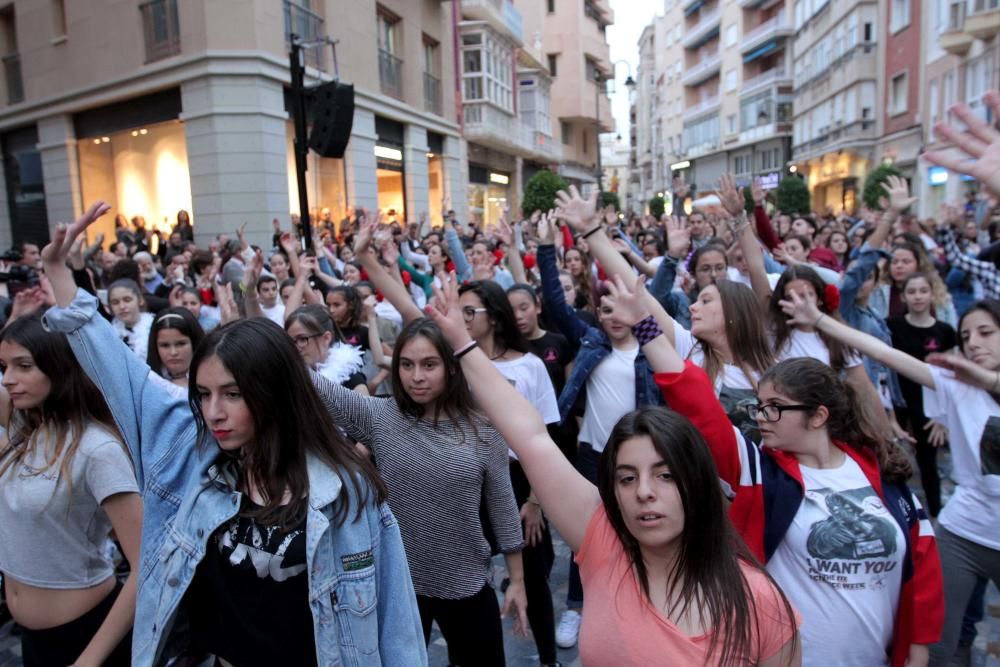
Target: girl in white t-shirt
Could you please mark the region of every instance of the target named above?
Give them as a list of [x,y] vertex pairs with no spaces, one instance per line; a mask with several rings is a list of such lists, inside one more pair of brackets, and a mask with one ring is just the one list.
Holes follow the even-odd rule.
[[927,360],[955,373],[925,363],[866,334],[846,326],[819,312],[814,301],[794,296],[781,305],[792,321],[810,324],[828,335],[855,347],[922,386],[925,415],[948,427],[953,463],[953,477],[959,486],[938,517],[938,542],[946,586],[946,615],[941,641],[932,648],[932,664],[946,665],[954,654],[964,613],[977,578],[990,578],[1000,586],[1000,408],[995,397],[1000,390],[1000,302],[989,300],[979,302],[967,311],[959,322],[959,347],[965,358],[930,355]]
[[143,311],[145,304],[141,291],[137,283],[130,279],[125,278],[117,280],[111,284],[108,290],[108,301],[113,316],[112,325],[118,335],[135,354],[142,360],[146,360],[149,334],[154,318],[152,314]]

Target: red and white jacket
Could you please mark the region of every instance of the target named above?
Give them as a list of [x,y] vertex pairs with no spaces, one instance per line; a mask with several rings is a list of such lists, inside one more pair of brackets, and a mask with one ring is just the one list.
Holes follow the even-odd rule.
[[[777,450],[761,448],[747,439],[733,427],[717,398],[710,380],[701,368],[688,360],[682,373],[657,373],[654,378],[668,406],[692,421],[710,448],[724,486],[728,486],[732,500],[729,516],[755,556],[766,564],[782,541],[804,497],[804,485],[798,462],[793,455]],[[871,452],[842,442],[834,443],[856,462],[906,536],[906,549],[900,598],[895,624],[891,664],[895,667],[904,667],[911,644],[932,644],[939,641],[944,617],[943,582],[940,561],[931,525],[926,514],[904,482],[889,482],[882,478],[877,461]]]

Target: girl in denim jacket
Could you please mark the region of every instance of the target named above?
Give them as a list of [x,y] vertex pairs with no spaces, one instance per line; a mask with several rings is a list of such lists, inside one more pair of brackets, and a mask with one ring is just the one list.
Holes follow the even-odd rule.
[[145,505],[132,659],[133,665],[159,664],[173,647],[169,637],[181,610],[186,614],[195,648],[216,655],[224,664],[369,665],[426,665],[414,594],[397,524],[383,501],[386,489],[370,464],[354,453],[331,421],[292,342],[278,326],[262,319],[235,322],[213,331],[197,349],[191,364],[189,400],[171,397],[149,379],[150,368],[124,350],[110,326],[96,313],[96,299],[75,288],[65,261],[72,240],[110,207],[99,201],[71,226],[60,225],[43,258],[59,305],[44,317],[48,328],[66,332],[77,359],[104,396],[132,454]]

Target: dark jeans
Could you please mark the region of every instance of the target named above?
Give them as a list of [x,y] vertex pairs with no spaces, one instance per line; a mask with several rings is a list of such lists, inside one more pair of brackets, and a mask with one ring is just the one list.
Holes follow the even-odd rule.
[[897,409],[897,418],[901,426],[908,429],[916,441],[915,447],[916,459],[921,479],[921,483],[927,502],[927,512],[932,517],[937,517],[942,507],[941,501],[940,479],[937,467],[937,449],[928,442],[929,432],[923,429],[928,420],[921,410],[906,408]]
[[[22,627],[21,636],[23,663],[24,667],[63,667],[74,664],[79,656],[90,642],[104,621],[122,588],[122,583],[117,583],[115,589],[95,607],[80,617],[63,625],[41,630],[30,630]],[[102,665],[106,667],[129,667],[131,658],[131,630]]]
[[959,639],[959,644],[971,645],[974,641],[978,633],[975,626],[985,618],[985,593],[988,581],[984,578],[979,578],[976,584],[963,618]]
[[[587,479],[595,484],[597,483],[598,470],[601,453],[594,450],[589,443],[580,442],[577,454],[577,470]],[[583,591],[578,568],[575,559],[571,558],[570,564],[568,589],[566,603],[568,609],[579,611],[583,608]]]
[[[554,557],[551,535],[546,521],[543,527],[542,541],[532,546],[526,546],[522,551],[522,558],[527,601],[528,605],[527,612],[529,622],[539,654],[539,661],[543,664],[555,663],[557,659],[556,652],[554,611],[548,579]],[[510,463],[511,482],[518,507],[522,507],[530,494],[530,485],[519,462],[512,459]]]
[[480,592],[468,598],[452,600],[416,595],[426,644],[430,641],[431,623],[436,621],[448,646],[450,664],[457,667],[487,666],[504,667],[505,663],[502,627],[499,608],[493,588],[485,584]]

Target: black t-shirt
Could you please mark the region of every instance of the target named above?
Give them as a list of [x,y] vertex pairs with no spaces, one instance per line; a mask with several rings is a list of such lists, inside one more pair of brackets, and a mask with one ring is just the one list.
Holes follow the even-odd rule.
[[[306,552],[306,525],[305,518],[289,532],[283,533],[279,528],[260,525],[252,518],[239,515],[217,530],[208,540],[206,556],[199,565],[184,601],[191,623],[192,638],[196,648],[224,659],[237,667],[256,665],[317,665],[313,624],[309,601]],[[255,508],[245,499],[244,508]]]
[[[907,321],[905,316],[890,318],[887,323],[892,334],[892,346],[923,362],[930,353],[947,351],[956,345],[956,332],[950,325],[937,320],[932,326],[924,328],[914,326]],[[909,409],[923,414],[922,386],[899,374],[900,387],[903,397]]]
[[561,394],[566,382],[565,371],[565,366],[573,361],[573,354],[566,338],[558,333],[547,331],[539,338],[528,341],[531,351],[543,361],[557,396]]
[[359,325],[351,328],[342,328],[341,331],[345,343],[361,348],[365,352],[369,351],[369,331],[367,325]]

